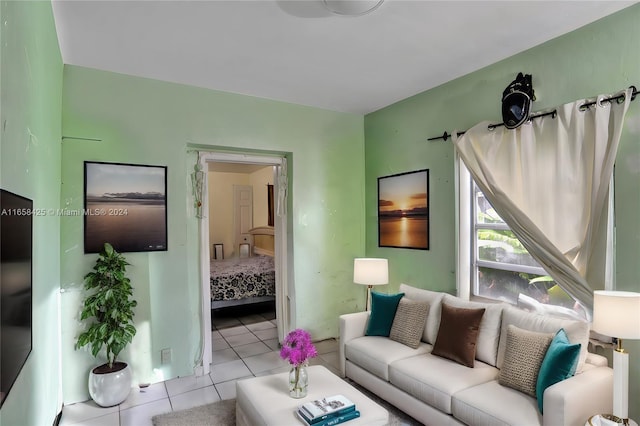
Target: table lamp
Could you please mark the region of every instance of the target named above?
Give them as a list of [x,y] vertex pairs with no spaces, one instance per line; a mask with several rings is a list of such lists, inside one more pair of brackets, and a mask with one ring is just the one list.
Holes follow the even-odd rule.
[[370,294],[372,286],[388,284],[388,260],[379,258],[356,258],[354,261],[354,275],[353,282],[357,284],[363,284],[368,286],[366,304],[368,310],[370,310]]
[[594,311],[592,329],[597,332],[617,339],[617,346],[613,353],[614,382],[613,387],[613,416],[608,418],[618,423],[629,424],[628,407],[628,389],[629,355],[622,347],[622,339],[640,339],[640,293],[621,291],[594,291]]

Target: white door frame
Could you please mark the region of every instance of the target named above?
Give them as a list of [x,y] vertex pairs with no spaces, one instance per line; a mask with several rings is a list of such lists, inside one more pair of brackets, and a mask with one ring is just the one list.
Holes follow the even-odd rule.
[[[289,289],[288,271],[287,224],[287,215],[274,215],[275,253],[276,307],[276,318],[279,342],[282,342],[289,331],[291,314],[289,300],[292,295]],[[209,210],[208,179],[203,179],[202,210],[206,217],[200,220],[200,251],[201,283],[203,328],[202,333],[203,347],[202,360],[203,374],[209,374],[212,358],[211,315],[210,282],[209,223],[208,214]],[[208,172],[208,162],[219,162],[272,165],[277,169],[286,166],[286,158],[282,156],[265,156],[223,152],[199,152],[198,162],[202,171]],[[279,183],[274,171],[274,191],[277,195]]]

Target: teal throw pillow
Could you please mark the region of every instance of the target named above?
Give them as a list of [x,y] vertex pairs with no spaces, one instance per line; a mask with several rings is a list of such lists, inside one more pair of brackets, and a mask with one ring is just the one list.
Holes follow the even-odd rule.
[[560,329],[553,338],[548,348],[540,368],[538,375],[536,387],[536,394],[539,410],[543,414],[543,395],[546,388],[554,384],[571,377],[575,374],[581,347],[579,343],[571,345],[564,329]]
[[366,332],[366,336],[383,336],[388,337],[390,333],[398,305],[400,300],[404,295],[404,293],[400,293],[391,295],[375,292],[371,292],[371,312]]

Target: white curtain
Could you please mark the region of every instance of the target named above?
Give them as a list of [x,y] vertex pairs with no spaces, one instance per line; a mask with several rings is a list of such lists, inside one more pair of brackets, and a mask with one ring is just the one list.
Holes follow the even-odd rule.
[[479,123],[458,139],[453,131],[454,145],[477,184],[495,209],[530,253],[564,290],[584,305],[590,313],[593,305],[593,287],[602,288],[602,283],[590,283],[588,267],[601,221],[606,220],[608,190],[625,114],[629,106],[632,90],[628,89],[622,102],[600,102],[609,95],[599,95],[597,104],[583,111],[579,108],[588,101],[582,100],[558,107],[556,118],[549,116],[531,121],[514,130],[499,127],[493,130],[488,129],[489,122]]

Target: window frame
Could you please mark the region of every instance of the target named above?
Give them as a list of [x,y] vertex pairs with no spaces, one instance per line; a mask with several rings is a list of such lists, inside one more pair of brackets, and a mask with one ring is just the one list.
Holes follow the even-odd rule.
[[[477,259],[476,214],[474,187],[476,185],[458,153],[454,149],[455,197],[455,227],[456,287],[457,295],[466,300],[499,301],[478,294],[478,272],[480,267],[486,267],[503,270],[541,275],[549,275],[543,268],[509,264],[509,268],[499,268],[503,263],[480,260]],[[611,290],[615,289],[615,231],[614,208],[614,175],[612,175],[609,190],[606,230],[607,234],[603,249],[605,258],[604,273],[604,290]],[[483,224],[493,226],[503,226],[500,224]],[[510,229],[506,223],[502,229]],[[489,226],[482,227],[489,230]]]

